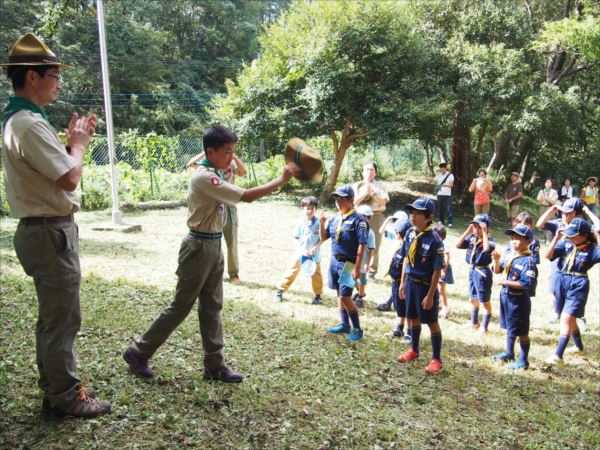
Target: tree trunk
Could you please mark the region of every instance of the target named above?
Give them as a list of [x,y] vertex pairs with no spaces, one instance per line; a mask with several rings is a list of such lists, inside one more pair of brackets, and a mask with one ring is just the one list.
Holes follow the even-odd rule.
[[508,168],[509,173],[514,171],[520,173],[524,162],[529,153],[532,149],[534,144],[534,136],[530,133],[526,133],[521,140],[518,146],[513,160]]
[[427,166],[428,170],[428,174],[433,177],[434,175],[433,159],[431,146],[428,143],[425,147]]
[[341,138],[338,138],[337,132],[333,131],[330,134],[333,146],[333,154],[334,158],[330,168],[325,186],[321,198],[323,203],[327,202],[335,188],[342,164],[348,149],[355,143],[357,139],[365,136],[367,132],[353,133],[353,128],[351,124],[347,122],[341,134]]
[[444,140],[437,142],[437,147],[440,160],[442,162],[448,163],[449,159],[448,157],[446,145]]
[[483,144],[487,131],[488,127],[488,123],[486,122],[481,125],[479,130],[478,135],[477,141],[474,153],[470,162],[470,166],[469,173],[473,174],[477,170],[481,167],[482,163],[481,151],[482,151]]
[[465,118],[462,109],[456,110],[455,120],[452,132],[452,172],[455,178],[454,186],[458,192],[463,192],[466,186],[468,180],[472,174],[469,173],[470,134],[470,127]]
[[487,168],[487,171],[493,170],[498,172],[502,167],[506,168],[507,166],[508,159],[510,147],[511,134],[510,130],[505,126],[494,138],[494,153]]
[[266,160],[264,138],[260,138],[259,142],[259,146],[258,157],[256,162],[259,163]]

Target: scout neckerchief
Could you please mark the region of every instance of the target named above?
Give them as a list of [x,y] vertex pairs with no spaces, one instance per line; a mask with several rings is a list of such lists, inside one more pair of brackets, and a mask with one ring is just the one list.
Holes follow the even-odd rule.
[[566,268],[566,273],[571,273],[572,270],[575,262],[575,257],[578,251],[583,249],[587,247],[589,243],[585,242],[587,243],[581,244],[576,246],[574,245],[572,250],[568,256],[563,267]]
[[470,263],[474,265],[474,261],[477,249],[479,245],[480,244],[484,241],[483,240],[482,238],[477,238],[477,240],[474,246],[471,254]]
[[409,249],[408,256],[409,264],[413,267],[414,267],[415,257],[417,252],[418,242],[421,236],[422,236],[433,228],[429,224],[423,231],[418,234],[417,234],[415,238],[411,244]]
[[531,252],[528,249],[521,252],[514,252],[513,256],[511,256],[507,263],[506,262],[504,274],[506,279],[508,280],[508,276],[512,267],[512,265],[515,259],[522,256],[531,256]]
[[21,97],[16,97],[14,96],[9,98],[9,101],[5,108],[3,112],[3,124],[4,126],[11,116],[18,112],[22,110],[28,110],[41,115],[49,124],[49,119],[47,115],[40,107],[29,100],[25,98]]
[[336,229],[336,241],[338,241],[341,233],[344,222],[354,213],[355,213],[355,209],[353,208],[345,214],[341,214],[342,219],[341,220]]
[[222,180],[224,181],[224,177],[223,176],[210,161],[206,158],[205,158],[200,161],[197,164],[205,167],[214,169],[215,174]]

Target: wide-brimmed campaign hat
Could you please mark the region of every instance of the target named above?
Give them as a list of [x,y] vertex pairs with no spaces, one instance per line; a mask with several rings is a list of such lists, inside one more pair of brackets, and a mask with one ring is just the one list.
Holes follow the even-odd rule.
[[41,66],[45,65],[52,66],[56,66],[61,69],[70,68],[69,65],[59,62],[57,57],[38,37],[31,33],[27,33],[18,39],[13,46],[9,54],[9,59],[7,63],[0,63],[0,66]]
[[284,154],[284,158],[286,163],[292,162],[298,165],[302,170],[301,174],[296,177],[298,179],[305,182],[318,183],[322,180],[323,170],[323,162],[319,153],[308,145],[300,138],[293,138],[288,141]]

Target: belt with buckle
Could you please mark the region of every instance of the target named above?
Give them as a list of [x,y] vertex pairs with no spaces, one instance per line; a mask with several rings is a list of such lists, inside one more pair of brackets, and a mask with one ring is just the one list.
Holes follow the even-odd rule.
[[350,262],[354,264],[356,263],[356,257],[349,257],[341,255],[334,255],[334,257],[337,261],[344,262]]
[[575,272],[563,272],[564,275],[571,275],[581,277],[588,277],[588,275],[587,273]]
[[42,225],[49,224],[64,223],[73,222],[73,216],[74,215],[70,214],[66,216],[37,217],[28,217],[20,219],[19,224],[28,226],[35,225]]
[[189,230],[189,236],[198,239],[213,240],[217,240],[222,238],[222,232],[216,233],[210,233],[202,232],[191,230]]
[[430,285],[430,281],[422,279],[409,275],[408,278],[412,281],[418,284],[421,284],[429,286]]

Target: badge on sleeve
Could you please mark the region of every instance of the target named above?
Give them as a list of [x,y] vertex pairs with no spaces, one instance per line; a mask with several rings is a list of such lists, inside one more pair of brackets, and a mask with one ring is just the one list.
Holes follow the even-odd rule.
[[219,186],[222,182],[220,178],[216,176],[213,176],[210,181],[211,181],[211,184],[215,186]]

